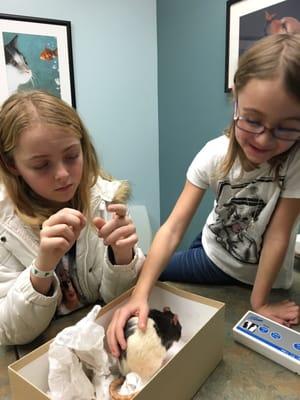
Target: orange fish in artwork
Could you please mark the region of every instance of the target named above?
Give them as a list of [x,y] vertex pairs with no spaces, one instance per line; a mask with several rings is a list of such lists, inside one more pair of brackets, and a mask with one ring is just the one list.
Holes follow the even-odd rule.
[[44,61],[50,61],[57,57],[58,55],[57,48],[54,50],[50,49],[46,47],[40,54],[40,59]]

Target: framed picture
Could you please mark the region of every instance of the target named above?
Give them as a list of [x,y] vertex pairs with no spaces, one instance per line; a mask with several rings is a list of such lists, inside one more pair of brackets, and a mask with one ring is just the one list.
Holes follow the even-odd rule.
[[238,64],[239,56],[256,41],[263,37],[271,34],[288,32],[293,33],[300,33],[300,0],[227,0],[226,25],[226,49],[225,72],[225,92],[230,92],[232,88],[234,75]]
[[12,93],[23,90],[44,90],[62,99],[75,108],[76,107],[75,98],[73,64],[71,34],[71,25],[69,21],[65,21],[12,15],[0,14],[0,77],[1,81],[0,90],[0,105]]

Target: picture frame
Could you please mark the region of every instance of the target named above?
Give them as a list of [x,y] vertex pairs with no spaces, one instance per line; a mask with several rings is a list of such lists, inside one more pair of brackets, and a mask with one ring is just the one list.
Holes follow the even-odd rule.
[[0,105],[14,92],[28,90],[43,90],[53,94],[65,101],[71,106],[76,108],[73,61],[71,30],[71,22],[69,21],[5,14],[0,14],[0,76],[1,80],[0,91]]
[[270,34],[287,32],[294,33],[300,33],[300,0],[228,0],[226,4],[226,40],[225,63],[225,92],[231,92],[233,84],[234,74],[237,68],[239,56],[256,41]]

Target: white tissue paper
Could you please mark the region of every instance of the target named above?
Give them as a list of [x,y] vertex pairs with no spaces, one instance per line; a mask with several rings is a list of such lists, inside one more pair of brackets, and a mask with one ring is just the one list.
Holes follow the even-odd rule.
[[125,395],[127,396],[132,394],[136,392],[137,391],[141,390],[144,385],[142,381],[142,380],[138,374],[131,372],[126,375],[126,376],[125,380],[122,385],[118,392],[119,395]]
[[103,327],[95,322],[101,307],[97,304],[85,318],[81,319],[76,325],[66,328],[59,333],[49,347],[49,370],[48,381],[50,392],[49,394],[52,400],[94,400],[99,399],[104,400],[109,398],[108,390],[109,384],[114,377],[111,373],[110,369],[114,363],[112,358],[106,351],[104,347],[104,340],[105,332]]
[[[98,304],[89,313],[89,314],[74,325],[63,330],[58,334],[50,345],[48,353],[49,365],[49,373],[48,377],[49,393],[51,400],[110,400],[109,389],[110,382],[119,377],[118,363],[104,348],[105,329],[95,321],[101,308]],[[126,375],[125,380],[118,391],[119,395],[123,395],[127,396],[141,390],[148,383],[143,381],[136,373],[131,372]],[[168,351],[164,364],[178,352],[185,343],[181,342],[174,344]]]

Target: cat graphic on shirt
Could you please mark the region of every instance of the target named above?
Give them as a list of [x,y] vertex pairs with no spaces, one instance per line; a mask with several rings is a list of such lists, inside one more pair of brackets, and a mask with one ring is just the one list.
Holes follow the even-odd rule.
[[215,212],[217,215],[216,221],[208,226],[215,235],[216,241],[232,256],[240,261],[252,264],[257,264],[259,257],[259,253],[255,239],[251,233],[250,228],[253,222],[257,221],[261,212],[266,204],[259,196],[255,186],[250,186],[245,192],[243,196],[233,196],[223,203],[219,204],[215,207]]

